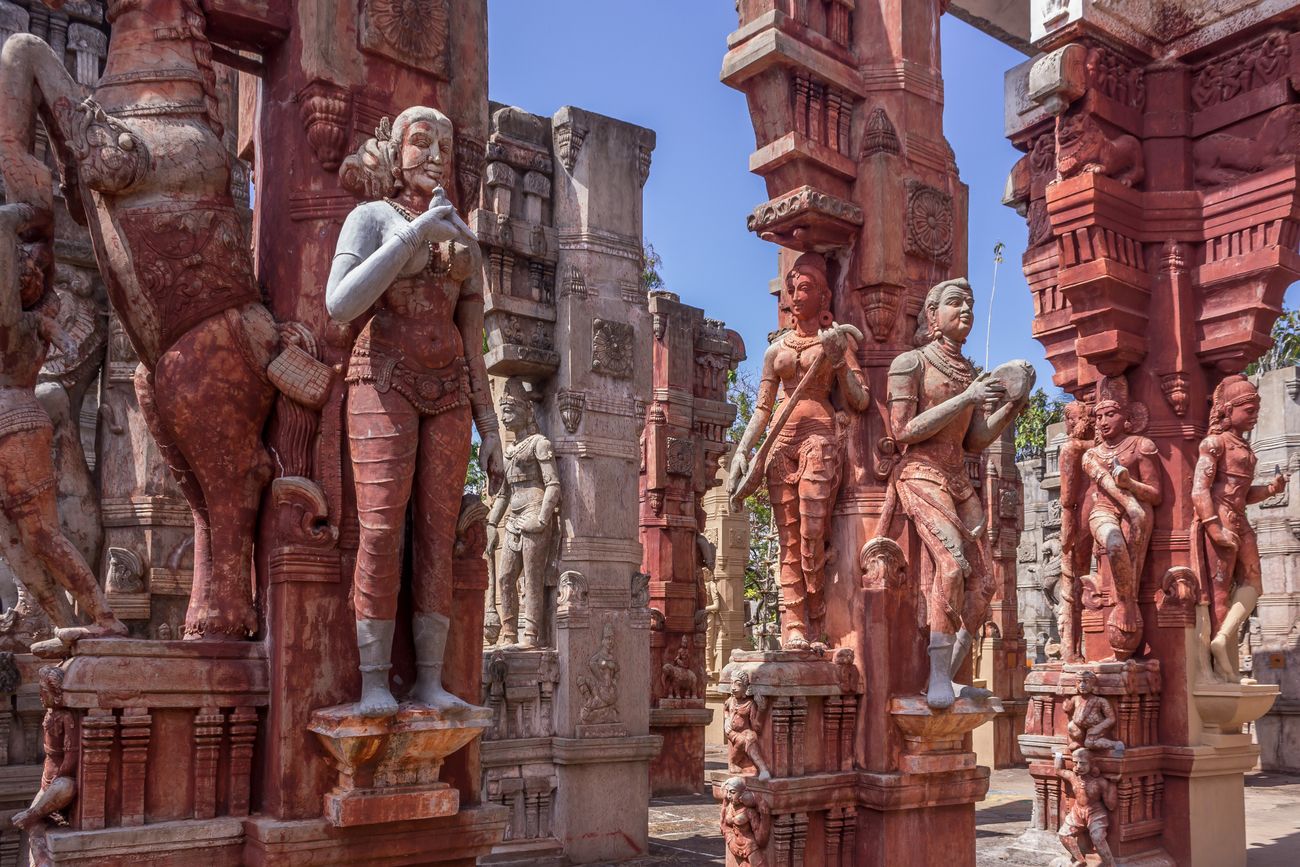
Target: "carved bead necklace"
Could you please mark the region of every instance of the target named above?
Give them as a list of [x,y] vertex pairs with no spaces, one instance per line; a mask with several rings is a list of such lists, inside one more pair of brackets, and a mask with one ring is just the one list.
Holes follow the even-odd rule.
[[784,337],[785,346],[794,351],[796,358],[796,370],[806,369],[803,362],[802,356],[804,352],[816,345],[820,345],[820,338],[817,334],[805,337],[799,335],[792,329]]
[[925,345],[921,351],[925,358],[951,380],[963,387],[968,386],[974,379],[974,370],[962,359],[954,358],[942,349],[937,340]]
[[[430,253],[425,269],[429,274],[435,277],[445,276],[450,270],[450,262],[443,262],[438,246],[431,241],[425,241]],[[414,221],[418,215],[392,198],[386,197],[382,199],[409,223]],[[452,242],[452,252],[454,253],[454,242]]]

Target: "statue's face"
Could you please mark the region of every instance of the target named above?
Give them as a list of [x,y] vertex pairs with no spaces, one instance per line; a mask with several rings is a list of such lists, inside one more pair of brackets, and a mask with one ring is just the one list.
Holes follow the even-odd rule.
[[1257,423],[1260,409],[1260,403],[1258,398],[1235,405],[1229,410],[1228,421],[1233,430],[1243,433],[1253,430]]
[[950,286],[942,292],[937,307],[930,312],[933,330],[954,342],[964,343],[973,325],[973,295],[959,286]]
[[808,271],[798,271],[792,279],[791,300],[791,311],[799,321],[817,321],[827,308],[827,289],[820,276]]
[[744,683],[739,681],[733,681],[731,685],[731,695],[738,700],[744,698],[746,687]]
[[446,168],[451,158],[453,143],[452,129],[449,125],[426,120],[412,122],[405,132],[399,155],[402,177],[406,187],[427,196],[431,196],[434,190],[443,185]]
[[1085,678],[1080,680],[1078,688],[1080,693],[1084,695],[1088,695],[1092,693],[1094,688],[1094,684],[1091,678]]
[[1080,754],[1075,761],[1075,769],[1078,774],[1083,775],[1087,775],[1091,769],[1091,761],[1087,754]]
[[502,397],[499,405],[502,423],[510,430],[517,430],[526,425],[528,421],[528,415],[527,408],[521,405],[520,401],[510,396]]
[[1084,407],[1077,404],[1071,404],[1066,410],[1065,417],[1068,435],[1075,439],[1089,439],[1091,435],[1092,420]]
[[1098,410],[1096,416],[1096,427],[1101,436],[1110,442],[1123,435],[1125,422],[1123,413],[1117,407],[1107,406]]
[[734,806],[741,806],[742,789],[738,786],[728,786],[726,789],[726,799]]

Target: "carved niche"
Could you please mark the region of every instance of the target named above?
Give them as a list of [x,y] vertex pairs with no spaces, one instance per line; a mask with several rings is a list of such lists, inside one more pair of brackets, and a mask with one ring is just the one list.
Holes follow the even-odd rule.
[[629,378],[633,371],[633,346],[634,330],[631,324],[596,318],[593,321],[592,354],[592,371],[617,378]]
[[359,25],[360,46],[363,50],[383,56],[415,69],[430,73],[444,80],[448,79],[449,0],[363,0]]
[[905,223],[905,249],[907,253],[929,259],[941,264],[951,262],[954,243],[954,214],[952,197],[942,191],[915,181],[909,181],[907,185],[907,199]]

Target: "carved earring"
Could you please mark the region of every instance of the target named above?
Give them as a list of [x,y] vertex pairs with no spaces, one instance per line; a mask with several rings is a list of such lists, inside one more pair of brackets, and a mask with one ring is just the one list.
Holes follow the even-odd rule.
[[833,316],[829,310],[824,310],[819,317],[819,324],[824,328],[831,326],[833,323]]

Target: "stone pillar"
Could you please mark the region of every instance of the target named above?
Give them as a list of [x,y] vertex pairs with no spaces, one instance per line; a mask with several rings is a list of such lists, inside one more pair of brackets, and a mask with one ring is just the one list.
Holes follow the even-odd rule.
[[571,291],[558,293],[555,343],[564,350],[544,414],[555,443],[565,495],[560,521],[565,530],[560,554],[561,596],[567,613],[557,618],[556,641],[563,676],[556,690],[556,736],[554,742],[557,782],[554,831],[569,859],[577,863],[624,860],[647,852],[648,762],[659,752],[660,738],[649,733],[649,589],[639,571],[642,559],[635,502],[631,497],[610,498],[609,492],[636,490],[639,459],[637,445],[652,387],[651,325],[645,290],[641,287],[642,237],[641,189],[648,175],[655,138],[651,131],[574,107],[562,107],[551,119],[552,149],[558,159],[553,195],[559,252],[557,267]]
[[[943,2],[741,0],[739,29],[731,36],[722,71],[723,82],[746,93],[758,145],[748,165],[765,180],[769,198],[749,217],[750,230],[781,247],[782,274],[799,252],[821,252],[828,259],[833,318],[862,331],[856,354],[871,391],[871,407],[850,417],[846,442],[844,476],[832,514],[833,553],[826,571],[826,636],[831,646],[855,654],[844,693],[855,706],[854,779],[826,781],[773,768],[774,780],[750,785],[786,824],[774,823],[768,858],[780,863],[880,865],[911,862],[974,866],[975,804],[987,790],[988,769],[978,767],[965,734],[993,715],[979,712],[945,714],[955,725],[940,735],[919,697],[927,673],[926,634],[916,626],[921,599],[920,548],[916,539],[905,539],[906,561],[919,564],[913,575],[900,572],[904,551],[874,551],[870,574],[863,578],[862,548],[875,534],[897,450],[885,422],[888,367],[901,352],[913,349],[918,314],[929,287],[966,271],[966,191],[943,133],[943,92],[938,34]],[[854,834],[833,833],[840,850],[828,853],[820,843],[833,810],[852,804]],[[783,653],[757,665],[795,663]],[[798,841],[792,862],[778,859]],[[844,815],[836,813],[833,825],[842,830]]]
[[720,691],[719,679],[722,668],[729,662],[733,651],[753,649],[746,625],[748,606],[745,594],[745,578],[749,549],[749,516],[743,505],[737,508],[732,506],[725,485],[728,464],[732,451],[724,457],[717,477],[719,484],[709,489],[703,497],[705,520],[704,535],[714,547],[715,559],[713,573],[720,599],[716,648],[706,647],[706,706],[715,712],[706,737],[706,743],[722,743],[722,704],[726,694]]
[[[1267,714],[1255,723],[1256,738],[1261,751],[1260,764],[1265,770],[1289,773],[1300,772],[1300,579],[1297,564],[1300,545],[1295,529],[1300,504],[1291,498],[1292,484],[1287,490],[1252,507],[1249,512],[1258,535],[1262,569],[1263,590],[1255,614],[1259,633],[1250,635],[1249,647],[1243,645],[1243,661],[1251,660],[1251,674],[1260,682],[1279,685],[1282,693]],[[1289,367],[1261,374],[1258,383],[1261,399],[1260,419],[1251,441],[1259,459],[1258,471],[1265,479],[1276,470],[1293,471],[1300,466],[1300,451],[1294,439],[1300,428],[1300,368]]]
[[1000,699],[1003,711],[991,722],[973,732],[975,750],[981,764],[996,768],[1019,766],[1024,763],[1016,738],[1022,730],[1027,702],[1024,691],[1027,643],[1019,616],[1017,565],[1023,518],[1024,483],[1015,460],[1014,428],[1009,426],[983,455],[984,497],[993,574],[998,587],[980,636],[973,668],[975,676]]
[[644,572],[650,576],[652,616],[651,651],[651,728],[664,738],[664,748],[650,768],[653,795],[698,793],[704,784],[705,732],[713,713],[705,707],[706,672],[710,670],[706,608],[711,601],[703,575],[716,566],[716,546],[700,534],[705,528],[704,493],[719,484],[717,469],[737,409],[727,402],[727,376],[744,357],[743,341],[720,322],[705,318],[702,310],[684,304],[672,293],[656,290],[649,298],[653,335],[653,390],[642,440],[640,519]]
[[1027,659],[1034,663],[1046,662],[1049,645],[1059,641],[1056,613],[1056,585],[1060,577],[1060,518],[1058,457],[1064,426],[1057,424],[1048,427],[1044,455],[1017,463],[1024,487],[1024,526],[1017,552],[1017,597],[1020,621],[1025,634]]
[[[1191,3],[1174,19],[1156,4],[1034,3],[1031,39],[1043,55],[1014,69],[1007,77],[1007,132],[1025,153],[1008,183],[1008,201],[1028,217],[1029,245],[1023,265],[1036,306],[1033,333],[1045,347],[1057,385],[1087,403],[1107,394],[1125,394],[1131,426],[1154,443],[1162,494],[1136,596],[1144,625],[1134,661],[1113,701],[1135,711],[1145,733],[1122,756],[1099,759],[1103,772],[1118,774],[1121,808],[1109,838],[1118,864],[1241,865],[1245,860],[1242,774],[1253,766],[1259,751],[1239,728],[1268,709],[1277,687],[1248,684],[1210,684],[1201,674],[1197,601],[1211,589],[1192,526],[1191,477],[1207,427],[1210,394],[1225,375],[1238,372],[1264,351],[1286,287],[1300,276],[1294,241],[1300,228],[1293,120],[1300,108],[1286,80],[1295,44],[1296,15],[1290,4],[1244,7]],[[1087,668],[1104,680],[1109,670],[1106,625],[1116,599],[1107,564],[1098,562],[1097,589],[1082,616],[1086,663],[1036,667],[1026,688],[1054,710],[1021,740],[1035,776],[1048,791],[1066,778],[1047,761],[1064,748],[1062,700]],[[1142,812],[1125,815],[1126,803],[1141,804]],[[1136,671],[1145,670],[1152,686],[1142,687]]]

